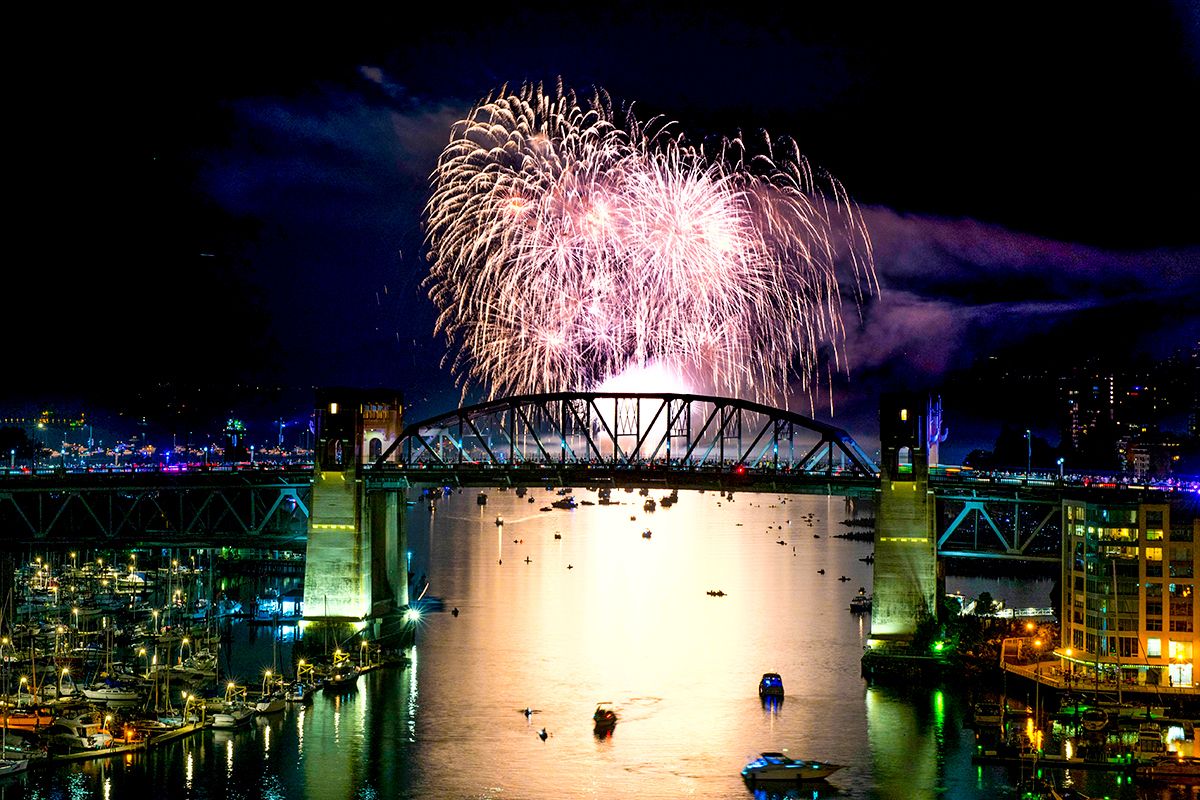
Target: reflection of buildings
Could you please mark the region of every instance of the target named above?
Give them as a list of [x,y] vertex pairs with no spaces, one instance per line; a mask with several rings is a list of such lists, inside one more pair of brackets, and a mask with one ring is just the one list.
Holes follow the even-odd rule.
[[1133,502],[1102,504],[1065,500],[1064,515],[1061,644],[1058,654],[1066,670],[1085,680],[1093,680],[1097,674],[1143,685],[1193,686],[1192,664],[1197,651],[1197,605],[1194,599],[1200,519],[1191,508],[1163,503]]

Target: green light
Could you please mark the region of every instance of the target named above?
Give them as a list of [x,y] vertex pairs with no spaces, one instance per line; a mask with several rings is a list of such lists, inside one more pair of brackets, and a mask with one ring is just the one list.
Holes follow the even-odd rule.
[[934,652],[941,653],[945,645],[944,641],[938,641],[933,644],[933,648]]

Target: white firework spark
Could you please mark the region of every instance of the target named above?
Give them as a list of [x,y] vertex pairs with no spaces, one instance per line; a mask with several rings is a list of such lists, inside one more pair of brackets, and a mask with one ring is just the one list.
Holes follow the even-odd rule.
[[834,366],[844,370],[843,290],[860,306],[864,296],[877,292],[870,241],[862,218],[839,182],[827,176],[818,179],[792,142],[785,158],[777,159],[768,144],[765,154],[749,158],[742,140],[725,140],[714,156],[690,144],[659,121],[645,126],[626,113],[623,124],[602,92],[583,105],[560,85],[552,95],[536,85],[514,92],[503,89],[480,103],[454,129],[432,177],[432,194],[426,209],[430,296],[441,310],[436,328],[451,340],[452,369],[464,388],[481,383],[491,396],[592,388],[627,371],[662,365],[709,391],[774,403],[786,398],[794,378],[813,404],[822,348],[829,348]]

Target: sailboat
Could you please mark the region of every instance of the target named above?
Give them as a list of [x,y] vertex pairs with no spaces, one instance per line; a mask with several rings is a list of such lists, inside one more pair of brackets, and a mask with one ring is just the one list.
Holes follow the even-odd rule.
[[[10,758],[8,752],[8,735],[10,708],[8,693],[9,682],[8,661],[3,657],[2,648],[0,646],[0,662],[3,662],[2,678],[5,689],[5,696],[3,726],[2,734],[0,734],[0,777],[25,771],[28,767],[29,760],[24,758]],[[0,610],[0,627],[5,627],[6,613],[11,603],[11,591],[6,601],[5,607]]]
[[267,670],[264,675],[260,698],[255,704],[254,710],[256,715],[266,715],[281,712],[286,708],[286,701],[282,686],[282,678],[274,677],[272,670]]

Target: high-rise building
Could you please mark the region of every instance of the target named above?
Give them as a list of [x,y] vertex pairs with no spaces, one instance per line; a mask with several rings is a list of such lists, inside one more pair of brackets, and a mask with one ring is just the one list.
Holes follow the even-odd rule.
[[1192,687],[1200,675],[1193,675],[1193,660],[1198,651],[1197,605],[1195,599],[1200,518],[1186,508],[1165,501],[1106,503],[1066,500],[1063,508],[1062,599],[1061,644],[1057,652],[1065,672],[1084,682],[1120,680],[1145,685]]

